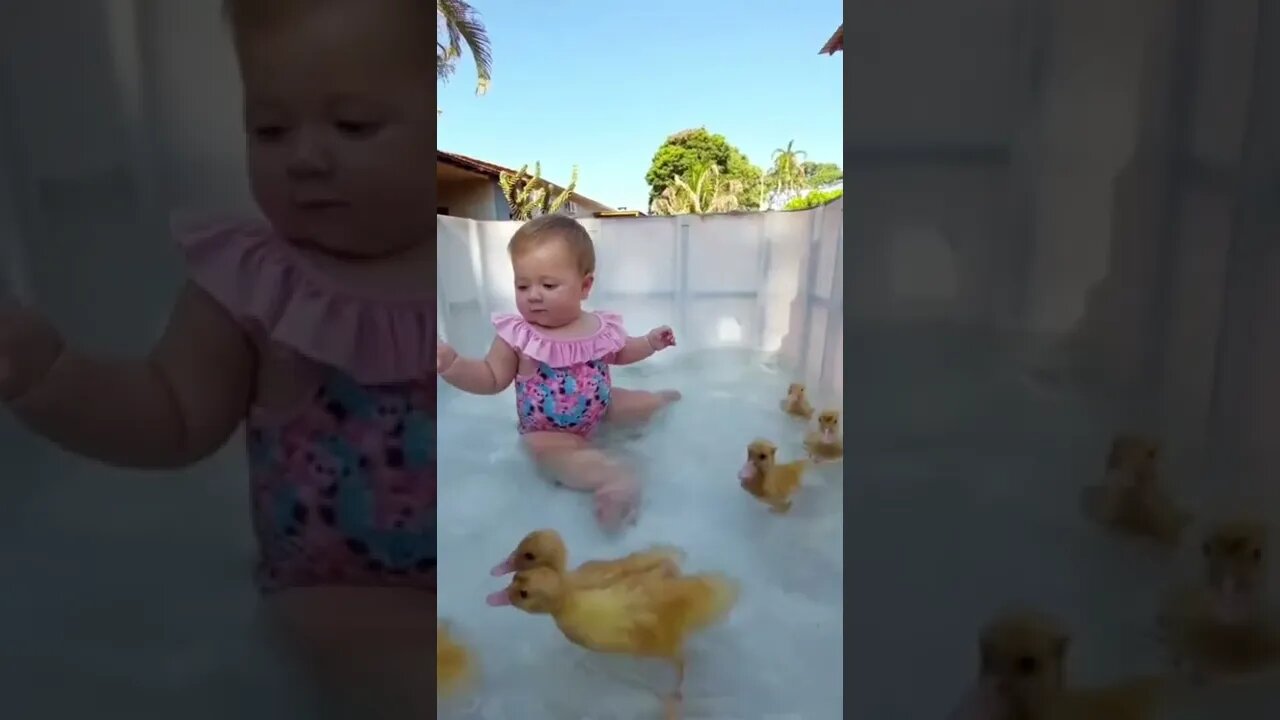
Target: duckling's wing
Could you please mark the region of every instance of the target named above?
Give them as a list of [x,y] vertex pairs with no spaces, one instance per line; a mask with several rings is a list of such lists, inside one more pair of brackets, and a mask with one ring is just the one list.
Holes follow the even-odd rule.
[[615,560],[588,561],[577,568],[573,574],[575,583],[581,588],[596,588],[619,582],[623,582],[636,576],[651,573],[667,576],[679,575],[679,563],[684,557],[683,551],[673,546],[655,546],[644,551],[637,552]]

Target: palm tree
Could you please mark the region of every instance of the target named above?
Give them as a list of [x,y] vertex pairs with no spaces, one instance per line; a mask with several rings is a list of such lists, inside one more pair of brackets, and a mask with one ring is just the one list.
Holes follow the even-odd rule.
[[491,80],[491,49],[485,28],[474,8],[462,0],[437,0],[437,78],[443,82],[456,70],[456,62],[462,55],[464,45],[474,59],[477,75],[477,95],[483,95],[487,90]]
[[739,209],[738,195],[742,193],[742,183],[737,180],[723,178],[720,168],[712,163],[689,174],[694,179],[691,185],[685,178],[677,176],[654,201],[651,208],[652,212],[659,215],[704,214],[731,212]]
[[773,182],[776,194],[785,200],[807,186],[807,181],[803,166],[804,160],[807,155],[804,151],[793,149],[794,140],[788,142],[785,148],[775,149],[771,156],[773,165],[769,173]]

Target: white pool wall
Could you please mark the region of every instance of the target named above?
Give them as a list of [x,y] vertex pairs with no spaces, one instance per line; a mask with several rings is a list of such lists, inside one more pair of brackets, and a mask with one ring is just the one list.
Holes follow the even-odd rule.
[[[737,347],[775,354],[782,366],[798,380],[807,384],[816,403],[840,408],[843,396],[843,199],[805,211],[695,216],[623,218],[578,218],[594,240],[597,258],[596,282],[588,306],[622,313],[629,332],[638,335],[658,325],[671,325],[682,350]],[[514,311],[514,282],[506,245],[521,221],[482,221],[443,216],[437,219],[438,266],[437,286],[440,332],[465,354],[484,354],[492,333],[475,331],[474,317]]]

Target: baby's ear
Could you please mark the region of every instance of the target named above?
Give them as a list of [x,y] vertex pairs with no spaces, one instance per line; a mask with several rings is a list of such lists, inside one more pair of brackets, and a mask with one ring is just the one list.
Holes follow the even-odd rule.
[[584,276],[582,283],[582,291],[584,295],[589,294],[594,284],[594,273],[589,273]]

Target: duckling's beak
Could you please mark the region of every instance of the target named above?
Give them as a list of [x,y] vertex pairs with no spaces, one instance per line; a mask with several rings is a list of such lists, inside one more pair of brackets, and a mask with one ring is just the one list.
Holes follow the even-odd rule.
[[513,554],[497,565],[491,570],[491,575],[497,577],[515,572],[515,556]]
[[510,606],[512,604],[506,588],[489,594],[486,598],[487,605],[494,607]]
[[754,479],[756,476],[758,471],[754,464],[749,461],[747,461],[737,475],[739,479],[745,481]]

